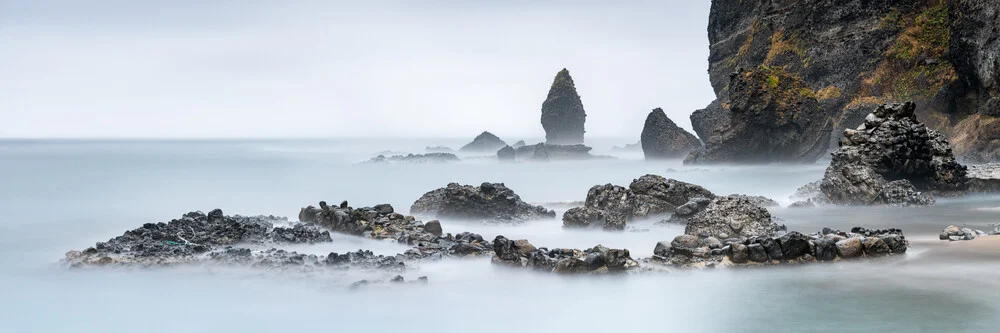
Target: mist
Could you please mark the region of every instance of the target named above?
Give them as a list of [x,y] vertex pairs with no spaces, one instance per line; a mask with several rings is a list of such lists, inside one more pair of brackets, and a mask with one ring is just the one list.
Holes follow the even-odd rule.
[[266,1],[93,1],[0,1],[0,113],[0,138],[208,138],[313,137],[469,137],[487,129],[501,136],[541,136],[540,107],[557,70],[569,68],[588,114],[588,137],[637,137],[648,111],[661,106],[678,125],[690,129],[689,114],[714,99],[706,72],[708,51],[706,32],[709,1],[634,2],[626,8],[595,1],[513,2],[495,3],[376,1],[360,3],[317,1],[270,2]]

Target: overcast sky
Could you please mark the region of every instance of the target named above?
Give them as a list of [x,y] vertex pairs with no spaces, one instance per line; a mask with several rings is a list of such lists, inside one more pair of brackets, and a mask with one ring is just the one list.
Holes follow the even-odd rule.
[[479,4],[468,1],[237,1],[177,0],[150,1],[0,0],[0,137],[212,138],[216,137],[471,136],[488,129],[501,136],[541,137],[540,108],[554,76],[563,66],[570,70],[587,112],[587,136],[638,136],[648,111],[661,106],[678,125],[690,129],[689,113],[708,104],[713,97],[706,72],[708,51],[706,31],[709,1],[653,1],[614,5],[606,1],[494,1]]

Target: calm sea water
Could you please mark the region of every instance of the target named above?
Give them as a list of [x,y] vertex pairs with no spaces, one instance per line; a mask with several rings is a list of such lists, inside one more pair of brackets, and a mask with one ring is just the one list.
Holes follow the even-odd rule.
[[[580,162],[500,165],[490,159],[468,156],[463,162],[450,164],[358,164],[382,151],[421,152],[425,146],[448,145],[456,149],[465,139],[359,140],[175,141],[0,141],[0,284],[4,285],[0,306],[3,332],[252,332],[326,330],[337,332],[551,332],[555,331],[818,332],[994,332],[1000,323],[1000,256],[967,256],[947,251],[959,245],[938,243],[935,235],[947,224],[967,224],[978,227],[1000,221],[1000,197],[991,196],[946,200],[931,208],[875,208],[771,209],[792,229],[810,232],[826,226],[845,229],[856,225],[903,228],[911,240],[912,250],[904,257],[877,263],[854,262],[767,269],[702,271],[620,277],[561,277],[495,268],[486,260],[448,260],[415,266],[403,274],[408,280],[427,275],[429,285],[380,285],[352,291],[345,286],[360,278],[386,278],[361,272],[323,273],[276,272],[198,267],[139,270],[69,270],[58,263],[65,251],[85,248],[147,222],[166,221],[189,211],[222,208],[227,214],[296,216],[300,207],[318,202],[348,200],[356,207],[388,202],[404,213],[419,195],[450,182],[477,184],[485,181],[504,182],[529,203],[581,202],[590,186],[607,183],[625,185],[643,174],[654,173],[702,185],[715,192],[765,195],[786,204],[796,187],[821,177],[824,166],[752,166],[686,167],[677,161],[645,162],[639,153],[611,153],[609,148],[630,140],[591,140],[597,153],[618,155],[618,159]],[[656,241],[672,239],[684,230],[640,221],[632,232],[565,231],[558,220],[538,221],[518,226],[488,226],[468,222],[443,220],[445,232],[476,231],[491,239],[496,235],[528,239],[538,246],[583,248],[599,244],[630,249],[634,257],[649,256]],[[406,249],[397,244],[337,236],[331,244],[297,246],[296,250],[319,254],[363,248],[390,255]],[[559,212],[569,207],[564,204],[553,204]]]

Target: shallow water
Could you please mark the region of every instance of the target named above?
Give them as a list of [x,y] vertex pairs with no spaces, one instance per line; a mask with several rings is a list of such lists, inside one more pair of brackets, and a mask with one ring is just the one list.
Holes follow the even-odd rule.
[[[449,260],[421,264],[402,274],[409,280],[427,275],[428,285],[378,285],[353,291],[345,286],[360,278],[389,278],[362,272],[274,272],[198,266],[147,270],[68,270],[57,263],[66,251],[87,247],[145,223],[169,220],[189,211],[222,208],[227,214],[296,216],[300,207],[318,202],[347,200],[356,207],[386,202],[403,212],[423,193],[451,182],[477,184],[486,181],[504,182],[529,203],[581,202],[590,186],[607,183],[625,185],[643,174],[654,173],[702,185],[718,194],[739,193],[769,196],[787,206],[796,187],[821,177],[823,165],[687,167],[677,161],[645,162],[639,153],[611,153],[609,148],[631,140],[606,139],[590,141],[597,153],[618,155],[614,160],[502,165],[483,157],[452,164],[357,164],[383,150],[422,152],[425,146],[447,145],[456,148],[465,140],[443,139],[402,140],[180,141],[0,141],[0,283],[7,287],[0,302],[0,321],[13,331],[134,332],[296,331],[320,327],[346,332],[427,331],[661,331],[714,332],[733,329],[748,332],[802,331],[815,332],[896,331],[917,332],[985,332],[1000,324],[999,262],[995,258],[937,254],[960,245],[937,242],[936,235],[947,224],[967,224],[981,228],[1000,219],[1000,196],[944,199],[930,208],[871,208],[771,209],[790,229],[811,232],[826,226],[844,229],[854,226],[903,228],[912,246],[908,255],[874,263],[858,262],[761,269],[720,270],[614,277],[559,277],[493,267],[487,259]],[[649,256],[657,240],[669,240],[683,231],[681,226],[658,226],[647,220],[633,224],[629,232],[565,231],[558,220],[541,220],[513,226],[442,220],[445,232],[474,231],[491,240],[497,234],[530,240],[537,246],[585,248],[598,244],[628,248],[635,257]],[[364,248],[382,254],[395,254],[407,248],[397,244],[336,235],[332,244],[294,246],[297,251],[320,254]],[[556,204],[557,212],[570,205]]]

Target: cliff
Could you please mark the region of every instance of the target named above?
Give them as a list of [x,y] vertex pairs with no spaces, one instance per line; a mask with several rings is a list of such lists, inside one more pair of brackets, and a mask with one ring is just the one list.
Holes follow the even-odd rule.
[[996,121],[1000,113],[1000,45],[998,27],[1000,2],[982,0],[712,0],[708,31],[710,44],[709,75],[717,99],[705,109],[696,111],[690,118],[696,131],[705,142],[731,119],[730,74],[744,68],[779,68],[803,81],[814,94],[820,106],[833,120],[832,148],[845,129],[859,126],[869,111],[884,103],[898,101],[916,101],[918,120],[946,135],[955,147],[956,154],[979,161],[1000,159],[1000,130]]

